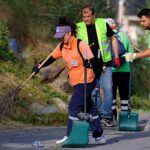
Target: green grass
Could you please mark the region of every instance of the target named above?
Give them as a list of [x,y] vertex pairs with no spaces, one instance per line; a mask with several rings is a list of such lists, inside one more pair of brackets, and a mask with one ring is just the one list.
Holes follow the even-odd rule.
[[32,114],[15,116],[9,116],[11,120],[12,119],[14,121],[20,122],[26,124],[26,125],[30,124],[36,126],[46,125],[47,126],[65,126],[67,124],[68,116],[67,114],[59,113],[50,113],[52,114],[40,115]]
[[[32,114],[32,113],[29,108],[31,104],[35,102],[43,105],[52,104],[54,103],[54,98],[59,98],[65,102],[69,101],[68,100],[68,95],[64,93],[60,92],[58,92],[49,84],[41,84],[40,81],[41,81],[40,77],[34,77],[36,78],[30,80],[21,90],[17,96],[15,97],[15,101],[12,109],[10,113],[12,115],[8,115],[9,119],[25,123],[29,123],[35,125],[65,125],[66,123],[67,114],[59,114],[39,115]],[[21,83],[29,76],[31,72],[31,68],[29,67],[23,66],[18,63],[14,63],[10,61],[9,62],[1,61],[0,64],[0,78],[3,78],[0,82],[0,89],[4,95],[0,95],[0,96],[4,96],[5,95],[11,90],[15,89],[13,83],[17,83],[15,84],[18,85]],[[7,78],[4,78],[5,76],[7,74]],[[8,82],[9,84],[9,88],[7,88],[8,86]]]

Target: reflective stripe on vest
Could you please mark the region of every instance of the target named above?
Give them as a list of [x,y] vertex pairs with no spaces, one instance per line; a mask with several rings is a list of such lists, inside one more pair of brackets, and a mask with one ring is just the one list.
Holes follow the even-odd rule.
[[[103,61],[106,62],[110,61],[112,59],[111,55],[110,46],[110,42],[107,36],[107,30],[106,21],[105,19],[101,19],[97,18],[96,20],[95,18],[95,24],[98,40],[99,45]],[[81,23],[77,23],[77,28],[78,26],[77,33],[77,37],[82,40],[85,41],[87,44],[91,44],[89,43],[88,42],[88,37],[86,25],[84,22],[79,22]]]

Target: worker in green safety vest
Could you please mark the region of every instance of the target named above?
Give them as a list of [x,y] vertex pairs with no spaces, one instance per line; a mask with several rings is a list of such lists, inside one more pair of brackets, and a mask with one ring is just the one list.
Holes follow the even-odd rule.
[[110,47],[110,41],[112,42],[113,50],[115,55],[114,60],[116,67],[120,67],[120,60],[118,54],[118,45],[116,37],[113,35],[115,34],[106,21],[106,19],[98,18],[95,17],[95,11],[93,6],[89,4],[88,4],[81,9],[81,13],[82,21],[78,23],[77,24],[77,37],[90,45],[94,43],[94,45],[90,47],[95,57],[99,64],[98,67],[100,67],[103,69],[103,73],[101,75],[99,79],[99,84],[102,88],[104,92],[104,97],[103,102],[101,105],[100,92],[98,94],[94,94],[97,92],[93,91],[93,92],[92,98],[93,96],[93,101],[96,100],[95,97],[98,97],[97,102],[98,110],[101,116],[101,121],[104,125],[109,127],[113,126],[112,109],[112,102],[113,98],[112,93],[112,59]]

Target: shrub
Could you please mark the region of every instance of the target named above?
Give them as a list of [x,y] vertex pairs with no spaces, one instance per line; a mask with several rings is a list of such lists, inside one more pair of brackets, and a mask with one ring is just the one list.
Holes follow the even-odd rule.
[[133,97],[132,95],[132,100],[131,101],[133,110],[134,109],[139,109],[137,110],[141,109],[147,111],[145,110],[149,110],[150,106],[150,100],[141,98],[141,97],[134,95]]
[[5,60],[13,60],[14,56],[13,58],[13,53],[9,51],[8,46],[8,29],[6,21],[2,21],[4,22],[0,22],[0,59]]

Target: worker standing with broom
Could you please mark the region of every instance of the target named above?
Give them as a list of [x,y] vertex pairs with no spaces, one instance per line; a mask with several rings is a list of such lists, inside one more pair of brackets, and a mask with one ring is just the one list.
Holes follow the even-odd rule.
[[[140,22],[143,27],[145,30],[149,30],[148,43],[147,41],[148,45],[148,49],[145,50],[137,53],[129,53],[125,55],[126,62],[127,61],[133,61],[135,59],[150,57],[150,9],[146,8],[142,10],[138,13],[138,17],[140,18]],[[149,115],[148,121],[144,129],[146,131],[150,130],[150,117]]]
[[141,24],[145,30],[149,30],[148,40],[147,44],[148,42],[148,49],[145,50],[137,53],[132,53],[134,54],[130,53],[126,54],[125,57],[127,61],[131,61],[135,59],[150,57],[150,9],[146,8],[142,10],[138,13],[138,17],[140,18],[140,22]]
[[[66,136],[62,139],[56,142],[56,144],[63,144],[68,138],[72,130],[72,125],[74,120],[79,120],[78,114],[82,112],[83,112],[84,106],[84,66],[88,67],[87,68],[87,85],[86,83],[87,89],[86,99],[87,101],[87,113],[90,113],[92,116],[92,120],[90,124],[93,134],[92,142],[95,144],[104,144],[106,141],[103,135],[103,131],[101,125],[99,117],[93,103],[91,99],[91,93],[93,90],[95,86],[95,78],[99,78],[101,70],[100,72],[97,67],[96,62],[92,53],[89,45],[88,45],[82,41],[80,41],[79,46],[80,51],[83,56],[86,49],[87,59],[83,61],[83,60],[77,49],[77,43],[78,39],[75,37],[76,33],[76,26],[67,19],[65,17],[61,17],[63,18],[60,18],[59,22],[56,28],[56,32],[54,36],[54,38],[59,38],[63,41],[62,42],[58,44],[51,54],[51,56],[45,63],[42,67],[48,66],[49,65],[59,58],[63,58],[63,59],[66,63],[69,71],[68,72],[70,81],[74,88],[74,90],[71,98],[70,101],[68,109],[69,113],[69,119],[67,127],[67,136]],[[33,67],[33,71],[37,73],[39,72],[38,64]]]
[[131,45],[128,37],[125,32],[123,32],[119,30],[117,25],[114,19],[110,18],[105,19],[115,33],[116,37],[118,40],[119,50],[120,54],[121,66],[120,68],[113,67],[112,69],[113,73],[112,75],[113,87],[113,106],[112,104],[113,117],[115,120],[116,122],[118,119],[118,115],[116,107],[117,105],[117,90],[118,90],[120,98],[121,111],[128,112],[126,111],[131,111],[130,91],[131,89],[131,67],[129,62],[125,62],[125,60],[123,57],[123,61],[121,55],[122,55],[127,52],[133,52],[133,49]]

